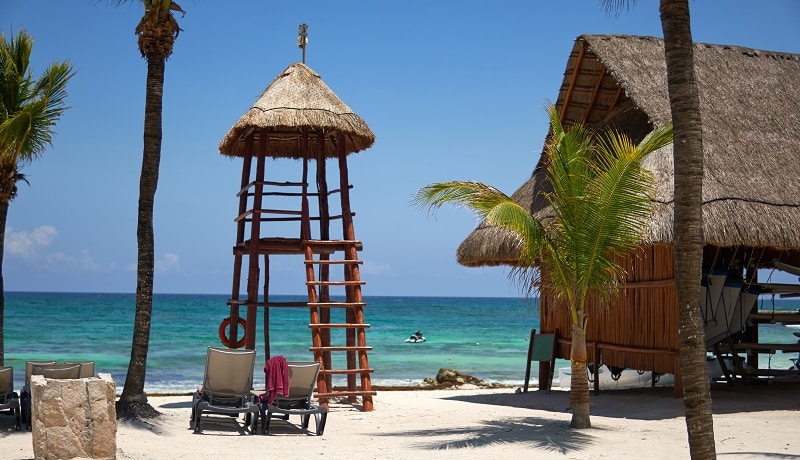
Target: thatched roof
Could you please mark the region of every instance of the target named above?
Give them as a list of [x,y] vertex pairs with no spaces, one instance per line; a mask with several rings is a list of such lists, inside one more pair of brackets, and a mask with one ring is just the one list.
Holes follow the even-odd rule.
[[[256,155],[293,158],[316,157],[317,140],[311,140],[307,149],[303,145],[304,132],[316,135],[321,133],[325,138],[325,157],[334,157],[338,156],[335,133],[344,137],[344,152],[348,154],[369,148],[376,139],[364,120],[352,111],[324,82],[318,74],[304,64],[294,62],[274,79],[253,105],[233,126],[220,143],[219,149],[223,155],[244,157],[250,140]],[[263,132],[267,142],[260,142]]]
[[[695,44],[695,67],[703,121],[704,162],[703,205],[705,245],[724,247],[770,248],[778,251],[800,251],[800,103],[800,55],[720,45]],[[661,126],[671,120],[667,88],[663,40],[652,37],[597,35],[584,35],[577,38],[569,58],[556,104],[566,129],[574,123],[583,123],[594,129],[613,127],[632,136],[637,141],[654,126]],[[648,229],[645,243],[671,243],[673,239],[673,168],[672,149],[670,145],[648,156],[644,165],[653,172],[657,183],[657,210]],[[482,224],[462,242],[457,252],[457,261],[466,266],[514,264],[519,255],[502,231]],[[538,195],[547,182],[541,158],[531,177],[512,197],[535,214],[545,212],[546,203]]]

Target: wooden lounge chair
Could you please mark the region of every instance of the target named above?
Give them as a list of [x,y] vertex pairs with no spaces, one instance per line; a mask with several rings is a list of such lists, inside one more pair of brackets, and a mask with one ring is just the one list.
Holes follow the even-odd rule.
[[191,423],[196,434],[201,432],[201,420],[204,414],[211,415],[236,416],[240,414],[245,414],[245,425],[249,427],[251,435],[256,433],[259,409],[252,393],[253,373],[255,358],[255,350],[242,350],[208,347],[206,363],[202,388],[198,390],[193,397]]
[[316,430],[316,435],[323,435],[327,416],[327,408],[311,404],[314,389],[319,371],[320,364],[316,362],[288,362],[289,382],[289,392],[288,396],[277,395],[271,405],[266,398],[260,402],[260,412],[262,423],[262,434],[268,434],[270,421],[274,414],[282,414],[283,419],[288,420],[290,415],[300,415],[302,430],[308,430],[311,415],[315,416]]

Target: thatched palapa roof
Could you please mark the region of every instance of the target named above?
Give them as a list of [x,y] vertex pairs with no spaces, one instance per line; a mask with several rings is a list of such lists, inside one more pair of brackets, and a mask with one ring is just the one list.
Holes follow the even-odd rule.
[[[763,248],[800,254],[800,90],[800,55],[729,46],[698,44],[694,48],[695,68],[702,115],[704,151],[703,217],[706,246]],[[663,40],[652,37],[609,35],[584,35],[577,38],[569,58],[556,104],[565,129],[575,123],[582,123],[595,130],[611,127],[626,133],[638,141],[655,126],[660,126],[671,121],[667,87]],[[657,208],[647,232],[644,244],[673,243],[673,170],[672,145],[648,156],[643,164],[655,174]],[[462,242],[457,252],[457,261],[466,266],[515,264],[519,254],[512,237],[502,230],[481,224]],[[538,194],[548,184],[542,156],[530,179],[512,197],[530,210],[533,214],[545,212],[547,204]]]
[[356,114],[325,84],[319,75],[303,63],[293,63],[274,79],[253,105],[233,126],[220,143],[219,149],[223,155],[245,157],[250,141],[256,155],[292,158],[315,157],[320,144],[315,140],[310,141],[307,147],[303,145],[304,134],[321,134],[325,139],[325,157],[337,157],[340,146],[333,144],[344,138],[344,152],[348,154],[366,149],[374,143],[375,137],[363,119]]

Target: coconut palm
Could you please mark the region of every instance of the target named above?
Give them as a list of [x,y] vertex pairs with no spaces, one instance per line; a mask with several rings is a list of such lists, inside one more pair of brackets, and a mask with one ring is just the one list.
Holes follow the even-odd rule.
[[143,158],[140,178],[137,235],[138,250],[136,306],[130,362],[123,390],[117,405],[117,417],[150,417],[159,414],[148,404],[144,389],[151,322],[154,269],[154,246],[153,213],[160,164],[162,133],[162,104],[165,64],[167,58],[172,54],[174,43],[181,29],[171,11],[185,12],[175,3],[169,0],[143,0],[144,14],[136,28],[139,50],[147,62],[146,97],[145,104]]
[[704,161],[699,97],[694,72],[693,46],[688,0],[660,0],[660,13],[664,37],[668,90],[673,124],[675,128],[674,163],[674,235],[675,277],[680,313],[679,331],[680,365],[685,415],[691,458],[696,459],[716,459],[711,399],[702,316],[699,305],[703,250],[702,206]]
[[[488,224],[506,228],[519,237],[521,255],[514,272],[525,287],[532,290],[544,280],[539,289],[548,289],[565,299],[569,305],[572,318],[572,347],[570,355],[572,372],[571,394],[572,428],[587,428],[591,426],[589,412],[589,386],[586,378],[587,356],[585,334],[586,316],[584,307],[588,298],[609,301],[625,271],[616,263],[617,257],[635,249],[643,236],[647,218],[652,214],[653,204],[652,197],[653,181],[650,172],[639,166],[643,157],[672,141],[672,130],[670,125],[655,129],[636,146],[625,136],[610,132],[596,138],[579,124],[564,132],[555,107],[551,106],[549,112],[551,131],[545,150],[548,179],[554,190],[544,195],[550,204],[548,215],[533,216],[525,209],[497,189],[477,182],[447,182],[428,185],[416,193],[414,201],[434,209],[446,203],[464,206],[472,210]],[[548,276],[542,279],[541,272],[546,272]]]
[[67,84],[74,74],[71,64],[67,61],[51,63],[38,78],[34,80],[30,67],[30,60],[34,38],[22,29],[8,41],[4,34],[0,34],[0,365],[4,365],[4,340],[3,329],[4,307],[4,289],[2,272],[5,232],[9,206],[18,193],[17,184],[21,181],[27,182],[21,168],[41,156],[48,145],[52,145],[54,127],[67,107],[65,103]]
[[[694,72],[693,41],[690,23],[689,0],[660,0],[660,13],[665,46],[665,57],[669,98],[675,135],[673,154],[674,162],[674,230],[675,280],[680,311],[679,336],[680,372],[683,390],[684,409],[691,457],[695,459],[716,459],[711,399],[702,316],[699,305],[703,250],[702,207],[703,157],[702,124],[698,91]],[[601,0],[606,8],[617,9],[626,4],[628,0]]]

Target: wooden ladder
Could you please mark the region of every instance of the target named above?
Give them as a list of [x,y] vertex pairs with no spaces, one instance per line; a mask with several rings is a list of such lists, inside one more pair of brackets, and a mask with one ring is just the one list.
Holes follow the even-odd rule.
[[[360,265],[364,262],[357,257],[361,242],[356,240],[303,240],[310,318],[309,328],[312,334],[312,344],[310,348],[316,361],[321,363],[317,384],[317,397],[322,405],[327,406],[330,398],[347,397],[349,403],[354,404],[361,396],[364,412],[373,410],[372,396],[376,394],[371,385],[371,373],[375,371],[369,367],[367,352],[373,348],[366,344],[366,330],[371,326],[364,322],[364,309],[366,305],[362,297],[361,286],[366,283],[360,279]],[[335,388],[332,384],[332,375],[347,375],[347,384],[345,388]],[[330,294],[330,288],[336,286],[343,287],[345,292],[344,300],[334,300]],[[332,344],[332,333],[333,329],[343,331],[344,343]],[[331,267],[342,267],[342,279],[331,280]],[[333,322],[332,309],[344,314],[344,322]],[[334,360],[332,354],[345,352],[346,367],[341,366],[342,359]],[[356,382],[360,376],[360,387]],[[340,254],[341,258],[331,259]]]

